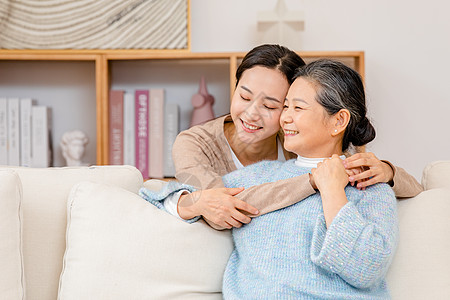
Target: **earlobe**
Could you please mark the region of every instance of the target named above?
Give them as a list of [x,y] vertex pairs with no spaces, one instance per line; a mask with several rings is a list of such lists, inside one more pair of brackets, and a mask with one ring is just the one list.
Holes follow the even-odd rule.
[[344,132],[350,120],[350,114],[348,110],[346,109],[341,109],[340,111],[335,114],[335,124],[333,132],[333,134],[331,135],[335,136],[342,132]]

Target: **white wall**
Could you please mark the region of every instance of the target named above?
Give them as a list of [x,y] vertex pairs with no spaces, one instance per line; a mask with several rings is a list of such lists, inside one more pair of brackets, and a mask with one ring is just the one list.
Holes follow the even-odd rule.
[[[369,151],[373,151],[378,157],[390,160],[396,164],[403,167],[420,180],[423,168],[431,161],[450,159],[450,124],[449,120],[450,104],[450,21],[448,15],[450,4],[444,0],[398,0],[394,1],[382,0],[343,0],[339,1],[323,0],[284,0],[289,10],[303,10],[305,15],[305,29],[297,35],[302,46],[299,50],[305,51],[360,50],[366,51],[366,86],[369,104],[369,113],[377,130],[377,139],[368,146]],[[191,0],[191,47],[193,52],[226,51],[247,51],[259,44],[257,30],[257,11],[275,9],[276,0]]]

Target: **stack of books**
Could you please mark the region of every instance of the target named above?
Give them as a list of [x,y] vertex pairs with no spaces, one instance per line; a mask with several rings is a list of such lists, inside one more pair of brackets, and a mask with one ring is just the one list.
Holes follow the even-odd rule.
[[0,98],[0,165],[4,165],[34,167],[50,167],[52,163],[51,121],[51,111],[49,107],[36,105],[35,101],[30,98]]
[[123,90],[111,90],[109,97],[109,165],[131,165],[137,167],[141,172],[144,178],[155,178],[174,177],[175,171],[172,159],[172,146],[179,131],[179,108],[177,104],[165,102],[165,94],[163,89],[141,89],[131,92],[127,92]]

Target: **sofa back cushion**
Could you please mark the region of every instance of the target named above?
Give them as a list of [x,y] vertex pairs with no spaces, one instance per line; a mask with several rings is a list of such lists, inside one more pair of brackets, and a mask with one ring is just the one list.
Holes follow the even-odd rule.
[[72,191],[68,203],[67,245],[64,257],[64,266],[60,281],[59,300],[75,299],[106,299],[110,300],[129,299],[221,299],[222,276],[233,246],[230,231],[215,231],[202,221],[192,224],[185,223],[163,211],[158,209],[140,197],[121,188],[86,182],[78,184]]
[[96,167],[46,168],[41,169],[35,168],[8,168],[16,171],[22,183],[23,193],[22,209],[23,213],[23,249],[26,287],[26,295],[28,299],[56,299],[57,295],[59,278],[62,268],[62,263],[65,247],[67,199],[70,191],[74,184],[84,180],[88,180],[105,183],[122,187],[131,191],[137,193],[143,182],[141,173],[135,168],[127,166],[102,166]]
[[0,267],[0,299],[5,299],[16,300],[24,298],[24,283],[21,234],[21,210],[22,190],[19,176],[12,170],[0,170]]
[[400,201],[398,205],[400,238],[399,243],[394,259],[387,276],[388,286],[391,291],[392,299],[406,299],[410,300],[433,299],[450,299],[450,283],[449,279],[450,261],[449,251],[450,247],[450,189],[442,188],[425,191],[413,198]]
[[425,190],[428,190],[436,188],[441,188],[445,187],[450,188],[450,161],[436,161],[427,165],[423,172],[422,180],[422,184]]

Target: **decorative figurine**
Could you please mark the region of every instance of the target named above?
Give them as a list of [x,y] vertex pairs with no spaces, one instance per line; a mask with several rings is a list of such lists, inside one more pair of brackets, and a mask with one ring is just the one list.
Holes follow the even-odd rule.
[[199,87],[198,93],[192,96],[191,101],[194,108],[192,112],[191,122],[190,123],[190,127],[196,125],[201,124],[214,118],[214,113],[212,107],[215,101],[213,96],[209,94],[207,89],[205,80],[202,75]]
[[64,133],[61,140],[60,145],[62,149],[62,154],[66,161],[67,166],[81,166],[81,158],[83,157],[85,150],[85,146],[89,141],[87,135],[83,132],[79,130],[75,130],[73,131],[69,131]]

